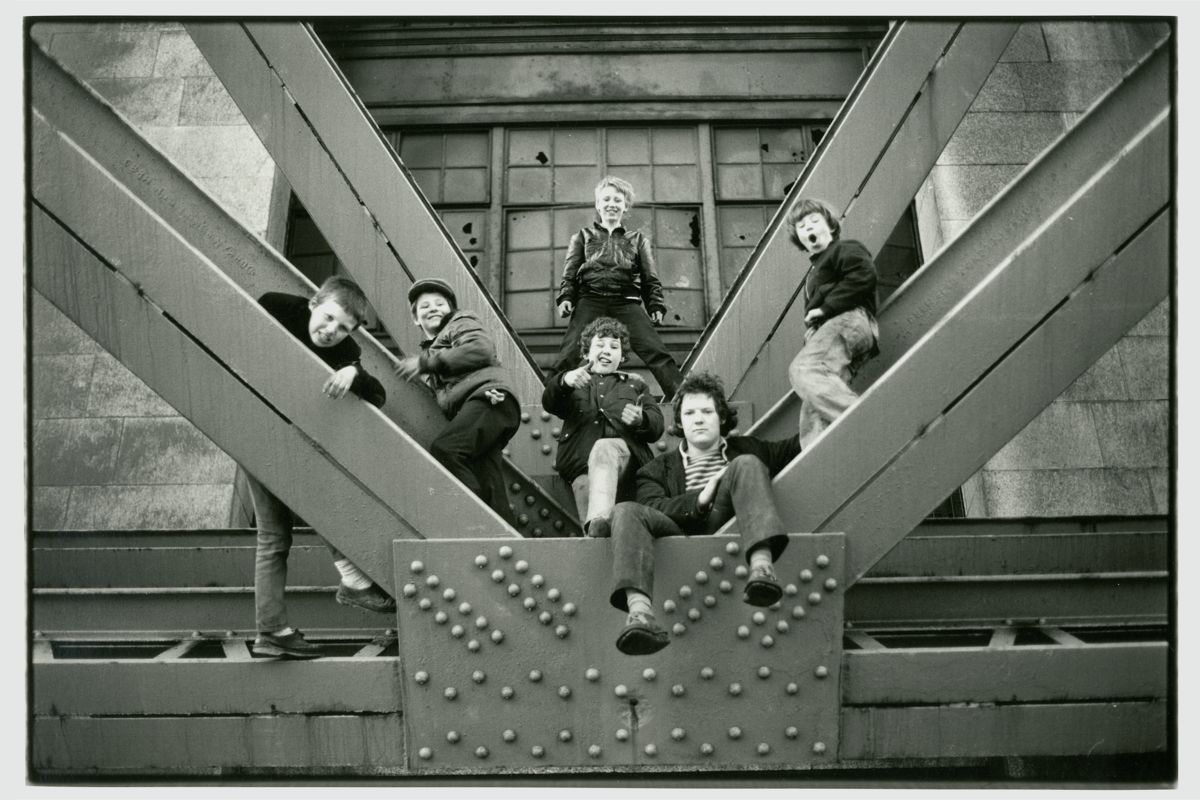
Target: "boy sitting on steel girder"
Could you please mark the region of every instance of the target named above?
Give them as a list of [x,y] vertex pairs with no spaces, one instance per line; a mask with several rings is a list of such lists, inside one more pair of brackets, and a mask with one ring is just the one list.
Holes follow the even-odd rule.
[[[257,301],[279,323],[336,371],[323,384],[322,392],[335,401],[351,392],[379,408],[387,397],[381,384],[360,366],[360,348],[348,335],[367,320],[368,301],[359,286],[344,277],[328,277],[311,299],[284,293],[268,292]],[[257,534],[255,573],[256,638],[251,648],[256,655],[310,658],[323,654],[320,646],[305,640],[301,632],[287,624],[284,599],[288,556],[292,543],[292,511],[248,471],[246,475],[255,511]],[[336,597],[338,603],[381,613],[395,613],[395,600],[327,541],[341,578]]]
[[609,536],[609,516],[618,497],[633,497],[633,478],[639,468],[653,458],[648,445],[663,435],[663,412],[652,402],[646,382],[639,376],[617,370],[629,352],[629,330],[619,321],[609,317],[598,317],[585,328],[578,343],[585,362],[583,366],[555,374],[547,383],[542,399],[543,409],[564,419],[563,431],[559,439],[555,468],[572,488],[586,536],[604,538]]
[[705,372],[690,375],[682,382],[673,401],[675,429],[685,438],[677,450],[658,456],[637,472],[637,502],[620,502],[610,517],[614,548],[612,606],[628,612],[627,621],[616,642],[618,650],[631,656],[655,653],[669,644],[667,632],[657,624],[652,609],[655,537],[714,533],[736,514],[743,537],[749,541],[745,552],[750,569],[742,599],[750,605],[768,607],[783,596],[772,566],[786,547],[788,541],[771,492],[771,478],[801,452],[798,436],[772,442],[753,437],[729,435],[738,421],[736,411],[728,405],[720,378]]
[[809,256],[811,265],[803,281],[805,343],[789,367],[789,378],[793,389],[802,400],[799,416],[800,443],[806,448],[859,397],[847,384],[866,360],[878,354],[878,326],[875,318],[877,272],[869,251],[858,241],[840,239],[840,224],[832,208],[820,200],[800,199],[789,212],[786,222],[792,242]]

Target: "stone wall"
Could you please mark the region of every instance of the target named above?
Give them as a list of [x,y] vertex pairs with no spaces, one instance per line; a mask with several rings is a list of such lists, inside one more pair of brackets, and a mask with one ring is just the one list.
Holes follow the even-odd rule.
[[[967,515],[991,517],[1166,513],[1168,509],[1169,363],[1169,307],[1165,300],[1007,445],[963,487]],[[1063,133],[1169,30],[1164,23],[1041,22],[1022,25],[917,196],[922,246],[928,257],[961,230],[979,210],[1048,145]]]
[[[235,491],[236,463],[35,291],[29,323],[32,347],[33,525],[34,530],[198,528],[243,524],[248,520],[246,499]],[[274,169],[272,161],[180,24],[139,22],[102,24],[38,23],[30,31],[36,43],[115,107],[127,120],[251,230],[261,235],[266,232]]]

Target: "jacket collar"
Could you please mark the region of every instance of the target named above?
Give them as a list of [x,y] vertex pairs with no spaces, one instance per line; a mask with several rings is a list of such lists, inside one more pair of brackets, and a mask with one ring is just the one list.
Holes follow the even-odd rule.
[[593,227],[596,232],[600,232],[606,235],[621,235],[623,236],[626,232],[626,227],[623,225],[619,225],[612,230],[611,234],[607,230],[602,224],[600,220],[598,219],[593,221]]
[[[687,442],[684,440],[679,443],[679,452],[685,466],[689,462],[690,458],[688,454]],[[727,437],[721,437],[720,453],[725,461],[729,461],[727,451],[729,443]]]

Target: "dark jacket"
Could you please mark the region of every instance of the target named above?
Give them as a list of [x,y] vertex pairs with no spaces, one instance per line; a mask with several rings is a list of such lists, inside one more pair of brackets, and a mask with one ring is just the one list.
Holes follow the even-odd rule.
[[[705,524],[712,507],[701,511],[697,502],[701,489],[686,490],[686,475],[681,452],[677,449],[659,456],[641,468],[637,475],[637,502],[657,510],[669,517],[687,534],[705,533]],[[772,478],[801,452],[798,435],[777,441],[769,441],[747,436],[731,436],[724,439],[726,460],[731,461],[739,455],[748,454],[755,456],[765,464]]]
[[590,227],[582,229],[573,236],[568,246],[561,283],[556,299],[557,305],[567,300],[576,305],[580,296],[640,299],[649,313],[666,310],[661,283],[657,275],[649,240],[641,231],[628,232],[624,227],[619,226],[610,233],[597,222]]
[[308,329],[311,313],[308,300],[297,295],[275,292],[267,292],[258,299],[260,305],[311,351],[319,356],[327,365],[335,370],[354,365],[358,371],[349,389],[370,404],[380,408],[386,400],[386,393],[381,383],[362,368],[360,361],[361,351],[357,343],[349,336],[332,347],[318,347],[312,342]]
[[804,293],[805,300],[804,307],[806,313],[815,308],[820,308],[824,311],[826,320],[857,307],[863,307],[873,318],[876,314],[877,300],[876,296],[877,272],[869,251],[859,241],[838,239],[832,242],[828,248],[812,258]]
[[420,370],[426,383],[434,392],[441,408],[448,418],[453,418],[468,399],[490,389],[500,389],[512,395],[511,382],[507,370],[501,366],[492,341],[475,315],[471,311],[456,310],[444,320],[440,329],[434,337],[421,343],[422,353],[419,357]]
[[[645,381],[636,375],[618,371],[605,375],[592,374],[592,382],[582,388],[573,388],[562,383],[566,370],[555,375],[547,384],[542,397],[543,408],[565,421],[558,444],[555,468],[569,484],[587,471],[589,454],[596,441],[602,438],[622,438],[629,446],[631,457],[627,475],[632,479],[640,466],[650,461],[652,454],[647,444],[661,437],[664,426],[662,410],[653,402]],[[643,405],[643,420],[637,428],[630,428],[621,422],[622,409],[631,403]],[[629,489],[634,481],[629,480]]]

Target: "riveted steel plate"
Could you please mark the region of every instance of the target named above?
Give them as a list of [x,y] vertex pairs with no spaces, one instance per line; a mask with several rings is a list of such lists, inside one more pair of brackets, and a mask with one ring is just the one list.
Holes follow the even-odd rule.
[[671,632],[671,645],[651,656],[627,657],[614,647],[626,615],[610,606],[612,541],[587,539],[398,541],[394,542],[407,765],[415,771],[515,771],[612,768],[675,769],[801,768],[832,762],[838,746],[844,545],[842,534],[793,535],[775,570],[786,592],[778,607],[756,608],[742,602],[746,558],[737,537],[682,537],[657,540],[654,606],[659,622]]

